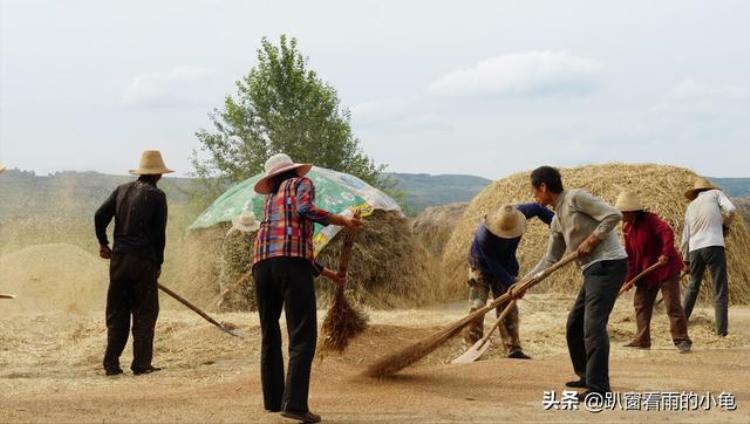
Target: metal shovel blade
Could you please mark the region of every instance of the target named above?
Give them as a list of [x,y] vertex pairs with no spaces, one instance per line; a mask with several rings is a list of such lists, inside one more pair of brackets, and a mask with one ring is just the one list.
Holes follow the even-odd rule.
[[488,340],[482,345],[483,340],[479,340],[473,345],[465,352],[451,361],[451,364],[466,364],[475,362],[478,359],[487,351],[492,341]]

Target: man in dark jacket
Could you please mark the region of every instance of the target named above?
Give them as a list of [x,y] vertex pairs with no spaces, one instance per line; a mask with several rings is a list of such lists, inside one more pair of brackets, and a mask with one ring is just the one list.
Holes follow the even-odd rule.
[[[96,235],[100,245],[100,257],[110,260],[110,284],[108,289],[106,310],[107,346],[103,362],[106,375],[117,375],[123,372],[120,367],[119,358],[128,340],[131,313],[133,318],[133,359],[131,369],[135,375],[145,374],[160,370],[152,365],[154,330],[159,310],[157,281],[160,275],[164,255],[167,214],[166,196],[156,185],[162,174],[173,172],[165,166],[159,151],[144,151],[138,169],[129,172],[138,176],[138,180],[118,186],[97,211],[95,217]],[[114,247],[110,249],[106,229],[114,216],[115,221],[114,236]]]
[[[505,293],[516,280],[519,270],[516,252],[525,228],[527,218],[537,217],[545,223],[549,225],[554,215],[552,211],[537,203],[527,203],[514,206],[506,205],[488,215],[476,231],[469,255],[470,271],[468,281],[470,288],[470,303],[472,312],[485,306],[491,291],[495,298]],[[508,357],[516,359],[531,359],[521,349],[518,327],[519,321],[518,308],[514,305],[499,327],[500,332]],[[483,337],[484,327],[484,317],[480,317],[470,325],[465,337],[466,341],[473,344]],[[505,305],[498,307],[496,313],[500,314]]]

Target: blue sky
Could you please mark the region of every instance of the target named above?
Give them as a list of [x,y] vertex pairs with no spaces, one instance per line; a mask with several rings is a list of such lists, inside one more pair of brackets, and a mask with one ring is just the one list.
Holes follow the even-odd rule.
[[747,164],[750,153],[750,24],[750,1],[631,1],[627,2],[567,1],[377,1],[261,2],[239,1],[131,1],[127,2],[0,0],[0,162],[41,173],[62,170],[90,170],[120,174],[134,166],[142,149],[161,148],[168,164],[183,174],[190,172],[189,155],[198,146],[193,132],[210,125],[206,115],[234,90],[234,83],[255,64],[255,52],[263,35],[275,40],[281,32],[298,38],[300,47],[320,76],[337,88],[342,104],[352,111],[352,127],[367,154],[396,172],[463,173],[495,178],[543,164],[566,166],[613,161],[669,163],[688,167],[710,176],[750,176]]

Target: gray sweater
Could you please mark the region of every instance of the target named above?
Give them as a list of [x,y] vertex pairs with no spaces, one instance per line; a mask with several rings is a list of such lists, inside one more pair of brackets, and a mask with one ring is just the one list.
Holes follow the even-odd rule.
[[626,259],[627,255],[614,230],[622,218],[621,212],[602,200],[583,190],[576,189],[563,191],[559,196],[557,202],[554,206],[555,214],[550,227],[550,236],[546,254],[530,273],[532,275],[544,270],[559,260],[565,253],[574,251],[593,232],[601,241],[591,253],[578,260],[579,266],[584,270],[596,262],[609,260]]

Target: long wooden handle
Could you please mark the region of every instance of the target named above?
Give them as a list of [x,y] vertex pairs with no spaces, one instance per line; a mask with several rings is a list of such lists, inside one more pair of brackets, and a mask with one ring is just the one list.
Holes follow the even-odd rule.
[[[578,253],[574,251],[570,253],[548,268],[532,276],[529,276],[516,283],[524,291],[539,283],[556,271],[574,261],[578,258]],[[484,307],[470,314],[450,327],[443,330],[450,332],[454,326],[458,326],[463,327],[477,318],[482,316],[489,311],[513,298],[509,291],[496,298]]]
[[206,313],[194,305],[190,302],[173,291],[160,283],[158,283],[158,288],[166,293],[199,315],[212,324],[216,326],[223,331],[236,337],[236,335]]
[[0,294],[0,299],[14,299],[15,297],[15,295],[9,294]]
[[[357,230],[347,230],[344,238],[343,245],[339,262],[338,273],[340,275],[346,275],[348,271],[349,263],[351,259],[353,247]],[[352,215],[356,218],[360,218],[360,211],[358,210]]]
[[482,339],[481,342],[477,348],[478,350],[482,347],[488,342],[491,337],[493,332],[499,327],[502,322],[511,311],[518,299],[512,299],[505,307],[501,314],[500,314],[490,330]]
[[657,262],[640,273],[628,282],[625,283],[619,292],[617,296],[618,297],[624,293],[628,291],[639,281],[652,272],[659,268],[663,266],[661,263]]

